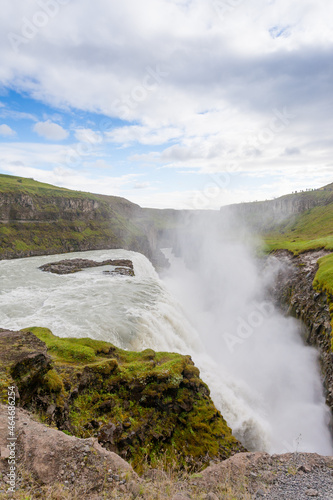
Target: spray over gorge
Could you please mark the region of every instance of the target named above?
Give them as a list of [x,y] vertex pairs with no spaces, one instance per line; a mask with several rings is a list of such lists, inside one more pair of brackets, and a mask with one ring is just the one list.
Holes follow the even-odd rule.
[[[273,304],[269,291],[281,266],[280,262],[272,257],[264,260],[255,258],[254,241],[237,219],[230,215],[192,218],[178,235],[176,247],[176,256],[166,252],[171,262],[171,267],[164,277],[165,284],[183,306],[186,315],[195,326],[208,354],[214,362],[215,376],[211,367],[206,375],[204,363],[199,364],[211,389],[214,401],[223,411],[235,434],[249,449],[259,449],[277,453],[300,450],[314,451],[324,454],[332,453],[332,438],[329,430],[331,415],[325,402],[319,368],[317,350],[306,345],[301,336],[303,325],[294,319],[283,315]],[[233,402],[231,395],[236,396],[237,404]]]

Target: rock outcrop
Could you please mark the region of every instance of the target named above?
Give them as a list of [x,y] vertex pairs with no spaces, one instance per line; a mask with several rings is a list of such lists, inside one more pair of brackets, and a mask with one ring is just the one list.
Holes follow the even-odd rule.
[[[266,453],[240,453],[223,462],[211,466],[204,470],[201,475],[196,481],[202,488],[222,494],[221,485],[226,485],[226,477],[232,483],[236,485],[241,477],[243,487],[233,494],[229,489],[230,497],[219,496],[215,498],[252,498],[256,499],[265,498],[271,500],[293,499],[298,500],[305,500],[310,497],[314,497],[324,500],[333,499],[333,479],[332,475],[333,457],[324,457],[316,454],[304,453],[291,453],[280,455],[270,455]],[[227,487],[223,491],[227,493]]]
[[39,267],[42,271],[49,272],[62,275],[75,273],[87,268],[101,267],[106,266],[114,266],[116,269],[109,271],[104,271],[104,273],[111,274],[131,276],[135,276],[132,261],[127,259],[119,259],[114,260],[110,259],[103,261],[99,262],[87,259],[82,259],[79,258],[75,259],[69,259],[63,260],[56,262],[45,264]]
[[83,438],[95,437],[107,450],[115,452],[130,461],[138,471],[145,460],[153,461],[162,455],[188,464],[207,463],[213,459],[218,460],[225,459],[244,448],[233,436],[230,429],[210,398],[208,386],[199,378],[199,371],[194,365],[190,357],[169,353],[158,353],[148,349],[140,353],[120,350],[109,343],[90,339],[58,338],[47,329],[33,328],[26,331],[16,332],[0,331],[0,384],[2,403],[6,402],[8,386],[17,387],[17,400],[21,406],[38,414],[43,421],[73,435]]

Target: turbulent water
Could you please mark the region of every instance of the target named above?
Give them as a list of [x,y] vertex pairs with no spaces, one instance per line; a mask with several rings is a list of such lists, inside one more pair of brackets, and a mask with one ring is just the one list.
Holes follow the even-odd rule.
[[[151,264],[143,255],[123,250],[96,251],[4,261],[0,261],[1,288],[0,327],[14,329],[36,326],[49,327],[57,336],[90,337],[111,342],[122,348],[137,350],[148,348],[190,354],[201,371],[202,378],[208,383],[215,403],[227,420],[236,435],[248,449],[274,452],[303,451],[332,454],[332,443],[328,428],[329,411],[325,404],[317,363],[316,351],[303,345],[296,321],[283,317],[257,293],[267,277],[258,278],[257,271],[243,249],[233,246],[232,251],[234,258],[241,258],[242,266],[234,267],[232,280],[229,272],[234,262],[222,258],[217,268],[206,263],[202,273],[199,265],[196,271],[188,270],[181,259],[171,258],[171,269],[160,279]],[[94,268],[68,275],[57,275],[40,271],[38,267],[45,263],[75,257],[90,258],[98,261],[120,258],[129,258],[134,262],[135,277],[105,275],[102,268]]]

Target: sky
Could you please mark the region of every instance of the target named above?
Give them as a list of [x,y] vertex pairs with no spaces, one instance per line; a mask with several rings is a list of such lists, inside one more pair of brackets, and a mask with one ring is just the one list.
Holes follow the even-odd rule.
[[6,0],[1,5],[0,34],[0,172],[27,177],[67,188],[124,197],[144,207],[188,209],[217,209],[224,204],[270,199],[297,190],[317,188],[333,181],[333,2],[328,0],[121,0]]

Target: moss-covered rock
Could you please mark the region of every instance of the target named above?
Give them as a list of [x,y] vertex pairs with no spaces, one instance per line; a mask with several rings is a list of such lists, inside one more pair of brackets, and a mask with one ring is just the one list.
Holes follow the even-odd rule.
[[10,332],[0,329],[0,402],[6,403],[7,399],[7,388],[14,380],[19,392],[20,397],[23,404],[28,402],[36,392],[42,382],[43,378],[51,369],[51,358],[47,353],[46,345],[30,332]]
[[[230,428],[212,402],[207,385],[203,383],[190,357],[172,353],[155,352],[150,349],[140,352],[132,352],[119,349],[109,343],[90,339],[58,338],[45,328],[33,328],[19,332],[2,331],[0,337],[4,349],[0,358],[1,390],[6,394],[8,385],[16,383],[25,407],[38,413],[43,421],[56,426],[62,430],[84,438],[95,436],[104,447],[121,455],[132,462],[138,471],[144,459],[148,458],[152,463],[162,455],[177,456],[180,462],[195,463],[207,463],[212,459],[225,459],[243,448],[232,435]],[[20,356],[12,353],[17,351],[20,344]]]

